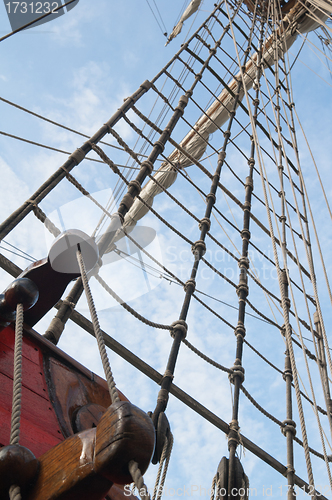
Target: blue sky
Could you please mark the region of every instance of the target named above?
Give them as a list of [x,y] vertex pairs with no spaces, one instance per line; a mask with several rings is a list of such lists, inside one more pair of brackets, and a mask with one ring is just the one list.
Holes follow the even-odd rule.
[[[165,40],[146,2],[97,0],[90,2],[81,0],[76,8],[58,20],[13,36],[1,43],[0,96],[83,133],[92,135],[140,85],[144,80],[152,78],[179,48],[191,23],[187,22],[181,35],[165,48]],[[227,440],[223,434],[171,397],[167,412],[175,437],[174,453],[167,482],[167,488],[189,488],[190,496],[209,498],[208,490],[220,459],[227,453]],[[293,76],[294,100],[325,182],[327,193],[331,198],[330,167],[331,107],[331,76],[308,47],[298,57],[323,78],[324,82],[298,60]],[[6,217],[33,193],[42,182],[65,161],[66,156],[0,136],[1,202],[1,220]],[[182,288],[159,279],[159,272],[148,276],[148,286],[138,271],[129,266],[111,264],[106,274],[125,299],[151,320],[167,324],[176,319],[183,299]],[[135,321],[92,283],[102,328],[162,373],[171,344],[169,333],[155,331]],[[229,423],[231,396],[227,376],[203,362],[182,345],[174,382]],[[34,118],[0,101],[0,130],[70,152],[82,145],[82,138]],[[190,333],[188,340],[215,360],[228,367],[234,363],[235,335],[194,302],[189,315]],[[247,348],[244,359],[247,375],[245,387],[271,412],[284,419],[284,382]],[[42,209],[55,221],[60,210],[64,214],[66,227],[73,224],[90,233],[99,217],[87,202],[68,183],[42,203]],[[263,419],[245,398],[241,397],[240,425],[243,433],[281,461],[286,462],[284,440],[277,425]],[[185,281],[192,265],[187,245],[165,230],[161,222],[149,213],[143,223],[157,231],[154,253]],[[133,402],[147,411],[154,409],[158,388],[117,356],[110,352],[115,379],[119,387]],[[248,451],[241,456],[252,486],[257,489],[257,497],[286,498],[285,479],[260,462]],[[311,162],[300,133],[298,138],[307,186],[323,232],[321,241],[326,251],[326,259],[330,257],[331,223],[326,215]],[[59,346],[101,375],[101,368],[94,340],[69,324]],[[248,317],[248,339],[283,370],[283,340],[259,320]],[[46,256],[48,239],[42,226],[31,215],[27,222],[7,239],[37,259]],[[103,203],[109,196],[114,178],[109,176],[108,168],[86,161],[74,173],[83,185]],[[180,223],[185,226],[187,236],[194,241],[198,237],[197,224],[176,212],[170,200],[161,194],[155,207],[174,224]],[[214,275],[202,267],[199,289],[237,307],[237,297],[224,289]],[[180,177],[173,192],[199,217],[203,216],[204,204]],[[162,0],[158,4],[169,33],[178,17],[182,2]],[[237,267],[211,246],[212,257],[229,277],[236,277]],[[320,450],[313,413],[306,407],[312,446]],[[313,459],[319,485],[328,484],[322,461]],[[213,7],[213,1],[205,0],[195,22],[196,28]],[[4,5],[0,5],[0,36],[10,31]],[[241,248],[233,233],[228,241],[221,229],[216,225],[216,235],[233,251],[232,242]],[[306,479],[304,461],[296,444],[297,474]],[[219,304],[219,313],[227,315],[231,323],[236,323],[236,310]],[[210,184],[193,169],[193,177],[207,191]],[[146,482],[152,488],[156,470],[152,466],[146,476]],[[52,317],[50,313],[37,327],[42,333]],[[134,141],[126,126],[120,130],[127,141]],[[232,216],[241,226],[241,212],[234,207]],[[264,273],[258,254],[253,254],[254,264]],[[106,153],[117,162],[120,157],[109,147]],[[22,267],[29,264],[13,255],[13,260]],[[323,286],[323,305],[328,310],[327,294]],[[297,352],[299,368],[304,369],[302,354]],[[266,252],[272,258],[272,248],[262,240]],[[142,286],[151,287],[150,291],[139,297]],[[123,286],[130,279],[132,296]],[[294,55],[302,42],[298,41],[291,50]],[[8,277],[1,273],[4,288],[8,283]],[[256,301],[262,300],[253,286]],[[228,213],[229,208],[224,200],[223,210]],[[79,309],[87,314],[84,302]],[[234,164],[238,165],[238,157],[233,154]],[[267,304],[263,312],[270,314]],[[239,165],[242,174],[246,168]],[[322,276],[318,269],[319,282]]]

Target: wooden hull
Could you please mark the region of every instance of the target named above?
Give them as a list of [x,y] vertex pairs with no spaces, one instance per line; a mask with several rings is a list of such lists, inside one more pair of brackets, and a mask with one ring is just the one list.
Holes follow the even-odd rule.
[[[49,450],[76,433],[95,426],[106,409],[111,403],[106,382],[78,363],[30,328],[26,328],[24,334],[23,352],[22,401],[20,444],[28,448],[38,458]],[[9,445],[13,382],[14,326],[9,326],[0,333],[0,447]],[[114,484],[105,498],[120,500],[129,496],[124,496],[123,489]],[[121,394],[119,399],[126,400]]]

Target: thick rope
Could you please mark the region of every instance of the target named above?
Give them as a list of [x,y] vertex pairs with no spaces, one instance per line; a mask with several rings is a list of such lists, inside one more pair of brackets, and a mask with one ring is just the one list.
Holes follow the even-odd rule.
[[83,286],[85,291],[88,304],[96,338],[101,358],[102,363],[110,394],[112,403],[120,401],[115,384],[112,373],[109,361],[103,336],[100,327],[96,311],[91,292],[88,281],[83,258],[78,244],[77,256],[78,262],[80,269],[82,280]]
[[[125,309],[129,312],[137,319],[147,325],[159,329],[168,330],[172,330],[172,326],[155,323],[149,320],[141,315],[130,306],[121,299],[109,286],[97,273],[94,277],[111,296]],[[224,372],[231,373],[231,370],[221,365],[210,358],[193,346],[190,342],[183,338],[183,343],[196,354],[210,364]]]
[[[20,428],[21,405],[22,391],[22,355],[23,333],[23,304],[18,304],[16,314],[15,338],[14,357],[13,393],[10,440],[11,445],[19,444]],[[10,500],[21,500],[21,494],[20,487],[16,485],[12,485],[9,490],[9,494]]]
[[10,444],[19,444],[20,426],[21,405],[22,387],[22,355],[23,333],[23,305],[18,303],[17,308],[15,335],[14,360],[13,390],[12,409],[11,423]]
[[141,500],[151,500],[150,494],[148,492],[147,486],[145,485],[143,477],[136,461],[130,461],[128,465],[129,471],[131,475],[136,488],[137,488],[138,492],[140,496]]
[[34,205],[33,210],[34,215],[38,218],[37,219],[41,221],[52,235],[55,237],[59,236],[61,232],[52,222],[41,209],[38,205]]
[[20,487],[15,485],[14,485],[10,487],[9,492],[9,496],[10,500],[20,500],[22,499]]

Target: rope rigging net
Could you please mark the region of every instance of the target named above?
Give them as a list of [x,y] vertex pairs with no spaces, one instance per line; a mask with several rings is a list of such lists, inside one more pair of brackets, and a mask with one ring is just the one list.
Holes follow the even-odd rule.
[[[231,400],[220,416],[229,422],[229,468],[233,471],[247,409],[242,410],[241,390],[261,412],[282,426],[285,436],[279,435],[287,454],[287,479],[291,490],[302,484],[296,475],[297,456],[304,451],[308,481],[304,489],[315,498],[314,471],[324,459],[330,487],[331,420],[329,382],[332,376],[332,362],[317,285],[309,226],[311,214],[295,129],[297,118],[293,99],[287,50],[309,27],[300,19],[306,9],[302,4],[286,18],[277,3],[265,2],[248,13],[242,5],[222,2],[155,78],[142,84],[103,127],[68,159],[0,228],[1,240],[13,245],[23,224],[30,224],[34,214],[55,237],[74,223],[96,238],[102,261],[89,277],[94,295],[100,296],[100,284],[106,292],[102,299],[108,309],[112,299],[125,307],[123,324],[117,321],[117,328],[124,332],[131,321],[128,311],[145,325],[158,329],[170,328],[172,339],[161,341],[156,332],[156,345],[163,342],[163,363],[170,354],[152,418],[157,422],[160,413],[165,411],[177,365],[183,355],[180,348],[183,342],[204,361],[229,374],[233,387]],[[276,375],[287,395],[287,411],[283,411],[265,397],[262,404],[257,386],[263,372],[266,386],[274,384]],[[82,282],[78,280],[58,310],[56,319],[65,325],[82,293]],[[89,218],[82,221],[71,204],[77,189],[84,197]],[[87,180],[87,168],[115,190],[100,195],[95,188],[99,183]],[[316,417],[317,434],[312,437],[307,433],[305,419],[307,413]],[[323,2],[316,5],[312,21],[327,23]],[[154,305],[144,303],[144,294],[160,291],[161,300]],[[58,343],[62,331],[54,333],[52,324],[47,330],[47,337]],[[68,206],[50,210],[60,195],[68,200]],[[310,349],[302,336],[311,332],[313,345]],[[84,162],[89,152],[101,163]],[[183,286],[185,291],[166,283],[167,278]],[[153,266],[165,279],[148,274]],[[141,265],[134,271],[134,261],[123,257],[136,257]],[[154,229],[154,239],[145,231],[143,224]],[[226,375],[218,373],[221,385],[227,383]],[[263,328],[257,319],[264,319],[264,334],[258,331]],[[180,368],[179,386],[186,369]],[[294,437],[302,446],[293,448]],[[220,301],[216,307],[210,296]]]

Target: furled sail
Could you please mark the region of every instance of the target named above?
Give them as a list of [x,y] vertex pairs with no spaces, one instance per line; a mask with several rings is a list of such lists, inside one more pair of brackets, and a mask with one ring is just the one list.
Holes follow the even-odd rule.
[[[144,202],[136,198],[132,206],[125,216],[124,226],[129,233],[138,221],[149,211],[148,206],[152,206],[154,197],[163,191],[162,186],[167,189],[175,182],[177,175],[174,165],[181,168],[186,168],[193,164],[192,157],[197,161],[201,158],[206,149],[210,135],[225,124],[229,117],[229,113],[234,105],[235,95],[238,81],[242,79],[239,103],[243,98],[245,93],[244,89],[249,90],[253,87],[256,78],[258,53],[254,53],[247,63],[243,72],[239,72],[229,84],[227,88],[225,87],[205,113],[201,116],[193,127],[180,143],[180,148],[174,150],[155,173],[153,177],[157,182],[152,179],[148,181],[140,193],[140,197]],[[309,10],[298,4],[285,15],[283,21],[283,27],[280,32],[281,38],[280,46],[285,54],[295,41],[298,33],[306,33],[315,29],[321,24],[323,24],[328,16],[327,9],[327,3],[323,0],[315,0],[324,2],[324,9],[313,7]],[[265,68],[274,63],[273,39],[271,35],[265,42],[263,54],[263,63]],[[328,11],[332,10],[330,5]],[[196,3],[192,1],[190,5]]]
[[193,14],[197,11],[202,1],[203,0],[191,0],[191,1],[187,8],[181,17],[178,23],[174,27],[172,32],[169,36],[165,46],[169,44],[171,40],[177,36],[181,31],[185,20],[186,20]]

